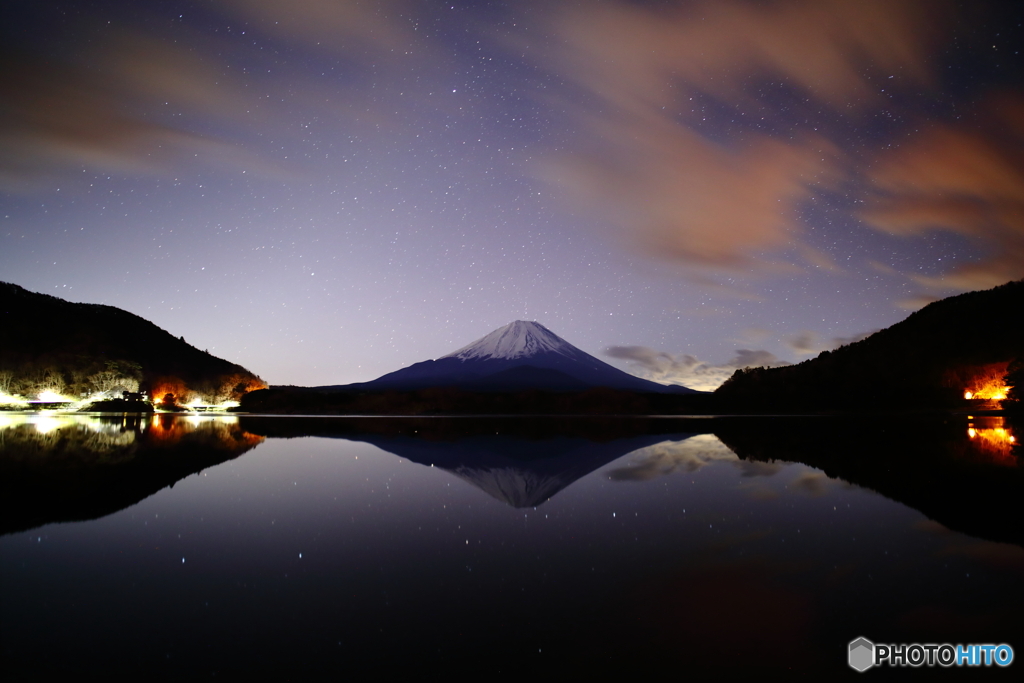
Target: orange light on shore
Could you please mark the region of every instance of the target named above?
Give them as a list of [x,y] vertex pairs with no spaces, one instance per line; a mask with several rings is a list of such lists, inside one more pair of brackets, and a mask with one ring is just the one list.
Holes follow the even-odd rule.
[[978,387],[974,388],[974,390],[968,389],[964,391],[964,398],[968,400],[977,399],[1000,401],[1005,399],[1009,388],[1000,381],[998,382],[990,382]]
[[948,371],[945,378],[948,387],[960,387],[964,400],[998,402],[1006,399],[1010,389],[1006,380],[1010,363],[1005,361],[980,365],[964,365]]

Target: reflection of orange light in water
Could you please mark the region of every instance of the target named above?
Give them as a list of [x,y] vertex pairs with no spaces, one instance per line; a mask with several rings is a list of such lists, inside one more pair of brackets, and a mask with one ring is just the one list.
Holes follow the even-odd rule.
[[184,430],[182,424],[176,421],[174,414],[154,414],[148,434],[153,439],[160,442],[177,442],[186,430]]
[[249,433],[239,428],[237,417],[225,416],[214,418],[193,415],[169,414],[154,414],[145,435],[151,445],[174,447],[189,439],[208,446],[231,451],[250,448],[264,441],[265,437]]
[[1016,440],[1011,431],[1005,427],[1003,417],[988,418],[983,426],[980,422],[976,425],[970,424],[968,430],[968,435],[975,447],[991,459],[1006,464],[1012,464],[1015,460],[1011,452]]

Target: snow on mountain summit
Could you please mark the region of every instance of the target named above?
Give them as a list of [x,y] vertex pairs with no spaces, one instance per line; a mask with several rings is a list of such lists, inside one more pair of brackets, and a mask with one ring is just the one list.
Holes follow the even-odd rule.
[[602,387],[632,391],[685,393],[692,391],[683,387],[671,387],[640,378],[620,370],[577,348],[537,322],[518,320],[497,329],[476,341],[436,360],[426,360],[387,374],[359,386],[403,390],[437,387],[459,387],[476,391],[520,391],[530,389],[561,391],[580,391],[595,387]]
[[443,357],[463,360],[478,359],[503,359],[508,360],[526,358],[550,351],[568,357],[573,357],[574,347],[537,322],[517,320],[502,327],[474,342]]

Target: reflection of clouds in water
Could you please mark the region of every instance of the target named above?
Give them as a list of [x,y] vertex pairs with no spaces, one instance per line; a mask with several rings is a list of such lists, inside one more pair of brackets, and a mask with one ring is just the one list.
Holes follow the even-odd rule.
[[914,529],[945,538],[945,546],[937,553],[941,557],[965,557],[983,562],[994,568],[1024,572],[1024,548],[1015,545],[976,539],[951,530],[938,522],[928,519],[922,519],[911,525]]
[[791,484],[791,488],[809,495],[817,497],[821,496],[825,494],[829,478],[824,473],[812,471],[802,473]]
[[756,483],[752,485],[742,487],[748,496],[754,500],[763,501],[774,500],[779,498],[781,494],[769,485],[761,483]]
[[998,543],[978,540],[964,537],[964,542],[952,544],[939,554],[945,556],[962,556],[981,561],[995,568],[1011,570],[1024,573],[1024,548],[1005,543]]
[[[616,481],[647,481],[660,476],[673,474],[678,472],[691,473],[715,462],[728,462],[739,470],[741,478],[760,479],[772,477],[793,463],[747,460],[741,459],[714,434],[699,434],[681,441],[667,441],[634,451],[625,467],[620,467],[608,471],[608,479]],[[825,496],[831,480],[825,473],[807,468],[787,485],[787,489],[814,497]],[[771,500],[779,497],[781,493],[768,483],[751,483],[742,486],[752,498],[759,500]]]
[[627,466],[614,469],[608,472],[609,479],[619,481],[644,481],[678,472],[693,472],[715,461],[741,462],[733,452],[715,436],[711,434],[699,434],[681,441],[667,441],[634,451]]
[[[848,483],[833,480],[822,472],[811,469],[806,469],[784,486],[791,493],[800,493],[815,497],[827,495],[830,485],[838,485],[845,488],[851,488]],[[779,490],[785,482],[778,482],[774,485],[762,479],[740,485],[750,498],[761,501],[772,500],[779,498],[784,494]],[[743,477],[759,478],[771,477],[792,463],[749,461],[739,461],[736,465],[743,470]]]
[[915,522],[912,526],[914,529],[930,533],[942,535],[953,533],[945,526],[931,519],[922,519]]
[[741,476],[746,477],[771,477],[780,471],[784,465],[774,462],[768,462],[744,460],[738,460],[735,464],[741,471]]

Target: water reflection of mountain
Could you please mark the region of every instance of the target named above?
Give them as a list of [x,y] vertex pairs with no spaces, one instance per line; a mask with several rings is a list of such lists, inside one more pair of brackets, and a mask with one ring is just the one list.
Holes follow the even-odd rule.
[[447,470],[495,498],[517,508],[538,506],[580,478],[630,452],[671,439],[679,440],[708,429],[708,420],[669,420],[626,418],[589,419],[585,418],[393,419],[341,419],[303,420],[243,418],[246,428],[270,436],[307,436],[312,427],[321,436],[363,441],[410,461]]
[[445,469],[509,505],[525,508],[541,504],[578,479],[628,453],[647,447],[641,462],[608,472],[612,480],[642,480],[691,469],[730,456],[711,437],[692,439],[683,446],[663,443],[712,432],[750,467],[767,467],[774,462],[801,462],[856,485],[868,488],[916,509],[949,528],[982,538],[1024,545],[1024,528],[1019,521],[1019,505],[1024,489],[1020,429],[1001,417],[929,416],[722,418],[707,419],[607,418],[293,418],[246,416],[223,418],[190,418],[167,415],[111,418],[21,417],[0,414],[0,534],[55,522],[97,518],[129,506],[191,474],[241,455],[265,439],[313,436],[363,441],[415,462]]
[[726,418],[716,420],[714,433],[742,459],[757,461],[798,461],[822,470],[826,474],[875,491],[919,511],[948,528],[988,540],[1024,545],[1024,527],[1020,520],[1020,502],[1024,497],[1024,457],[1018,436],[1023,431],[1002,417],[930,416],[879,416],[872,417],[800,418]]
[[[664,441],[665,435],[636,436],[600,443],[581,438],[556,438],[549,440],[528,442],[513,436],[494,435],[473,437],[453,442],[430,442],[407,437],[391,438],[367,436],[361,439],[398,456],[420,464],[445,469],[497,499],[517,508],[538,506],[580,478],[632,451]],[[690,435],[672,435],[678,440]]]
[[241,429],[236,417],[183,418],[171,415],[79,416],[57,416],[2,414],[0,425],[0,533],[11,533],[54,522],[77,521],[102,517],[134,504],[185,477],[239,456],[264,440]]

